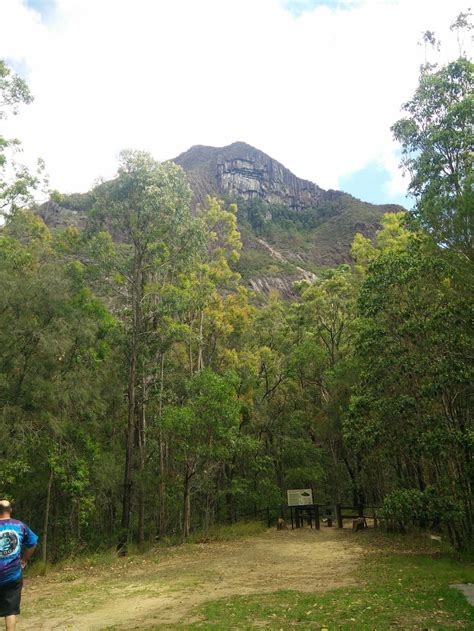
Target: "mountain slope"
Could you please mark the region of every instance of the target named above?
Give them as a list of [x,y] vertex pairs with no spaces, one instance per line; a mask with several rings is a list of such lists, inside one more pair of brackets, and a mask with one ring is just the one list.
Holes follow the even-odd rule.
[[[237,142],[225,147],[194,146],[173,160],[186,171],[193,193],[193,204],[202,203],[207,195],[217,196],[228,202],[236,202],[238,206],[238,220],[243,242],[242,256],[236,268],[250,287],[265,294],[272,289],[289,298],[293,294],[292,285],[295,280],[312,279],[324,268],[350,262],[350,247],[355,234],[360,232],[369,237],[374,237],[383,213],[401,211],[400,205],[376,205],[363,202],[344,192],[331,190],[325,191],[316,184],[299,178],[271,157],[243,142]],[[36,210],[50,227],[61,227],[66,225],[87,226],[88,212],[93,202],[93,195],[87,193],[61,196],[60,201],[51,200]]]
[[281,164],[264,153],[243,142],[237,142],[225,147],[217,148],[198,145],[193,147],[173,160],[187,172],[197,202],[202,201],[206,194],[225,194],[245,199],[259,197],[270,203],[284,204],[293,209],[302,209],[316,206],[324,194],[323,190],[311,182],[298,178]]
[[[269,288],[273,286],[281,292],[283,286],[290,287],[292,281],[316,273],[322,268],[350,262],[350,247],[355,234],[360,232],[369,237],[373,237],[384,213],[400,211],[401,207],[394,205],[376,205],[363,202],[344,192],[331,190],[325,191],[316,184],[297,177],[282,165],[264,153],[243,142],[237,142],[225,147],[194,146],[173,160],[186,171],[193,190],[195,203],[201,203],[207,195],[216,195],[228,201],[236,201],[239,208],[238,216],[244,247],[238,269],[252,286]],[[273,256],[268,247],[279,253]]]

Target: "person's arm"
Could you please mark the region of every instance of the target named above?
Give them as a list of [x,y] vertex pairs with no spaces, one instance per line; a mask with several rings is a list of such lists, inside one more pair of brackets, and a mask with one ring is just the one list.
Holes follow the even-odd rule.
[[27,526],[25,524],[25,535],[23,545],[21,563],[23,569],[30,559],[34,552],[36,548],[38,540],[38,536]]
[[27,548],[26,546],[25,546],[22,552],[22,556],[21,561],[22,568],[24,568],[32,556],[37,546],[35,544]]

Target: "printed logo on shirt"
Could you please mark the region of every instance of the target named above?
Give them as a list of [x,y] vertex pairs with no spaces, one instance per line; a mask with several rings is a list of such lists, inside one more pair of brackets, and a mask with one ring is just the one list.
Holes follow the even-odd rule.
[[0,532],[0,558],[4,558],[13,555],[19,551],[19,540],[18,533],[13,530],[4,530]]

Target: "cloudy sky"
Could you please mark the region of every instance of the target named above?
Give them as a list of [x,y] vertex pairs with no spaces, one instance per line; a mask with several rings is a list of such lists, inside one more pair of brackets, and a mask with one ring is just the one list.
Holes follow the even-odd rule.
[[455,42],[449,42],[449,25],[468,0],[70,0],[0,0],[0,56],[28,81],[36,101],[7,122],[7,131],[23,140],[25,160],[39,155],[46,160],[51,186],[64,192],[88,190],[98,176],[111,177],[116,169],[118,152],[124,148],[148,149],[158,160],[170,159],[195,144],[222,146],[240,139],[266,152],[300,176],[311,180],[325,188],[340,188],[370,202],[405,202],[406,182],[398,168],[397,146],[392,141],[390,127],[400,116],[400,107],[416,88],[419,64],[424,60],[424,50],[417,43],[423,30],[434,29],[444,43],[440,62],[456,53]]

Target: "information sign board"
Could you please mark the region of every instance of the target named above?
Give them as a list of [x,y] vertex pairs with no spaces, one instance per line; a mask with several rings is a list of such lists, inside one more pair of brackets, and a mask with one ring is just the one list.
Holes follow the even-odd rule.
[[288,506],[294,506],[313,505],[312,489],[295,489],[293,490],[288,490],[287,493],[288,502]]

